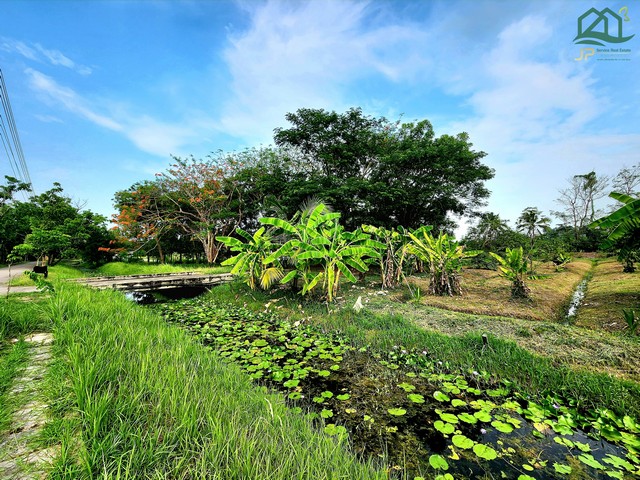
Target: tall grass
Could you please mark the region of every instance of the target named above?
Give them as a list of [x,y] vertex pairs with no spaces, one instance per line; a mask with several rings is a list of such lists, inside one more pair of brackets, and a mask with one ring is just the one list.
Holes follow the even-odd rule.
[[8,394],[14,379],[22,367],[26,364],[28,357],[28,345],[22,340],[13,344],[4,346],[0,345],[0,433],[4,432],[8,427],[10,423],[11,399]]
[[49,304],[50,314],[55,321],[56,361],[48,379],[59,427],[57,431],[62,447],[51,478],[222,479],[365,479],[387,477],[369,465],[360,464],[345,449],[344,440],[329,437],[315,430],[304,416],[289,412],[281,398],[256,387],[239,369],[224,362],[177,328],[166,324],[157,316],[126,301],[121,294],[111,291],[93,291],[79,286],[59,284]]
[[7,339],[15,338],[25,334],[40,330],[46,330],[50,327],[50,323],[42,307],[44,300],[36,297],[26,300],[20,297],[9,296],[0,298],[0,345]]
[[[474,370],[489,372],[497,378],[515,383],[516,388],[523,393],[541,397],[548,395],[564,396],[583,409],[609,408],[621,415],[626,413],[640,419],[640,384],[631,381],[621,380],[605,374],[573,369],[555,362],[548,358],[533,354],[513,342],[490,335],[488,348],[484,346],[480,332],[457,335],[448,335],[418,327],[414,322],[400,315],[390,314],[380,314],[365,310],[356,314],[350,306],[328,313],[325,305],[310,302],[299,308],[299,298],[292,301],[286,295],[278,304],[279,312],[293,319],[309,318],[325,330],[345,334],[355,346],[368,346],[380,352],[389,352],[395,346],[427,352],[434,362],[442,362],[445,367],[457,371],[470,372]],[[242,286],[230,284],[214,288],[207,294],[220,301],[245,305],[249,308],[262,311],[270,298],[262,292],[245,292]],[[448,316],[457,314],[446,312]]]

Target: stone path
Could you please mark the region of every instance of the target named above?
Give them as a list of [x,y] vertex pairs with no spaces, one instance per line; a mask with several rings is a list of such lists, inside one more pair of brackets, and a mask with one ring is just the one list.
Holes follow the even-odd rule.
[[51,345],[53,338],[50,333],[40,333],[31,335],[25,339],[31,346],[29,363],[15,380],[13,387],[9,394],[9,398],[17,398],[17,406],[12,415],[12,424],[7,434],[0,436],[0,479],[23,480],[44,479],[47,463],[56,455],[56,447],[41,449],[31,445],[32,441],[38,434],[45,423],[47,405],[43,402],[41,390],[45,371],[51,359]]

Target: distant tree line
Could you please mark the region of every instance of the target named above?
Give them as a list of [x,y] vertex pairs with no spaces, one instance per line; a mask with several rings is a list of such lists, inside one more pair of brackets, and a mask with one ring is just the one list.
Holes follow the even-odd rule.
[[[481,249],[487,252],[474,258],[476,266],[494,268],[497,262],[488,252],[499,252],[521,247],[526,251],[529,258],[560,263],[572,252],[603,250],[617,254],[626,271],[634,271],[634,262],[640,261],[640,218],[636,209],[640,199],[640,163],[629,168],[624,166],[613,178],[597,175],[594,171],[573,176],[568,181],[569,186],[561,190],[556,201],[561,208],[550,213],[560,221],[558,226],[551,228],[551,219],[535,207],[524,208],[513,229],[497,213],[487,212],[479,214],[475,225],[470,228],[462,242],[470,248]],[[605,197],[612,190],[608,196],[617,202],[608,206],[608,214],[595,206],[596,201]]]
[[437,137],[429,121],[402,122],[367,116],[357,107],[342,113],[330,112],[319,109],[301,109],[285,116],[291,127],[275,129],[274,146],[255,148],[228,154],[221,152],[204,159],[174,157],[174,163],[168,171],[157,175],[154,181],[141,182],[115,194],[115,205],[118,213],[114,219],[121,243],[132,253],[152,252],[162,261],[168,252],[189,252],[198,243],[209,264],[215,262],[223,245],[214,238],[232,234],[236,227],[256,231],[260,218],[269,215],[285,219],[293,217],[310,199],[321,202],[340,214],[342,223],[349,231],[365,225],[389,228],[401,226],[412,229],[429,224],[439,231],[450,230],[454,225],[449,216],[474,214],[483,206],[490,193],[484,185],[495,173],[480,161],[487,154],[472,149],[467,133]]
[[71,199],[63,194],[63,188],[56,182],[51,189],[39,195],[31,195],[28,201],[19,201],[15,198],[17,193],[29,191],[29,186],[10,176],[5,176],[5,184],[0,186],[0,263],[14,262],[30,258],[47,262],[50,266],[65,258],[79,258],[90,264],[95,265],[107,261],[112,257],[109,251],[115,236],[106,228],[107,218],[73,205]]

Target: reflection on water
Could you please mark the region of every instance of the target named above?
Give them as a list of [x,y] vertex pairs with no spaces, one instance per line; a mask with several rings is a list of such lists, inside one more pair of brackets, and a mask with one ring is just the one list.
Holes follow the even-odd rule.
[[141,305],[147,305],[167,302],[167,301],[183,299],[193,298],[206,292],[209,289],[205,287],[179,287],[181,288],[176,288],[139,292],[125,292],[125,297]]

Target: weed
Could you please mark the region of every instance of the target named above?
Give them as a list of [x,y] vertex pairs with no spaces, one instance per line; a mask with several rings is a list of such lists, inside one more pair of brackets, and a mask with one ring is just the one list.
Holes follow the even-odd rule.
[[628,334],[633,336],[637,335],[638,329],[640,326],[640,316],[638,316],[635,310],[631,309],[624,309],[622,310],[625,321],[627,325],[626,330]]

